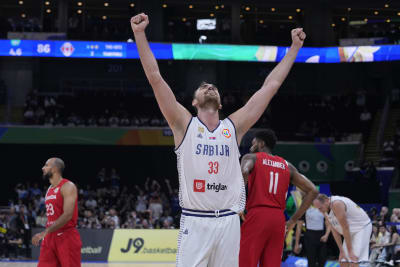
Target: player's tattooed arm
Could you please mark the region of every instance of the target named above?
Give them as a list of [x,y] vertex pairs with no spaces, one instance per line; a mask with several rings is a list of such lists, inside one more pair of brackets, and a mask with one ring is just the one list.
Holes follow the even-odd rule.
[[250,174],[254,167],[256,160],[256,154],[252,153],[251,153],[244,155],[241,161],[241,169],[245,185],[246,184],[247,184],[248,179],[248,175]]

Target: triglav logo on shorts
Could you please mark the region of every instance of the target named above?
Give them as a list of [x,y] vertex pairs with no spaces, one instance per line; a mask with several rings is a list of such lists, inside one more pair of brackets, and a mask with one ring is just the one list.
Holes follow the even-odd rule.
[[205,180],[194,180],[194,189],[193,187],[194,192],[205,192]]
[[73,45],[69,42],[67,42],[63,44],[60,49],[64,56],[68,57],[72,55],[75,49]]
[[231,133],[230,133],[229,129],[223,129],[222,134],[224,136],[227,138],[230,138],[231,137]]

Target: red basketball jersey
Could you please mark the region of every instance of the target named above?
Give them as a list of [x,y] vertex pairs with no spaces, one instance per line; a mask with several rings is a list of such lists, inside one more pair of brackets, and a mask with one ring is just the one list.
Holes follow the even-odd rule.
[[[64,202],[63,197],[61,193],[61,187],[66,183],[70,181],[66,179],[62,179],[62,181],[55,187],[50,186],[46,194],[45,200],[46,212],[47,219],[46,228],[52,225],[64,212],[63,207]],[[73,228],[77,226],[78,210],[78,199],[76,199],[74,211],[72,218],[61,228],[55,232],[61,232],[69,228]]]
[[286,206],[286,198],[290,180],[290,170],[287,161],[280,157],[268,154],[264,152],[256,153],[256,161],[253,169],[248,178],[248,191],[247,210],[256,207],[261,207],[263,206],[277,208],[284,210]]

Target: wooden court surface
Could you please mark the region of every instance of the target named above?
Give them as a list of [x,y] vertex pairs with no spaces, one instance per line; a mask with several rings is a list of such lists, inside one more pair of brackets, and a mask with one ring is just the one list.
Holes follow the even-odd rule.
[[[175,263],[82,263],[82,267],[175,267]],[[37,262],[0,262],[0,267],[35,267],[37,266]]]

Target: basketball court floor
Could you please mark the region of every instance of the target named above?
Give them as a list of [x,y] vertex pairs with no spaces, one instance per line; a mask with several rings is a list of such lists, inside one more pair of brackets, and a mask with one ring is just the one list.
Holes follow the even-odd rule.
[[[175,267],[175,263],[82,263],[82,267]],[[37,266],[37,262],[31,261],[0,261],[0,267],[35,267]]]

